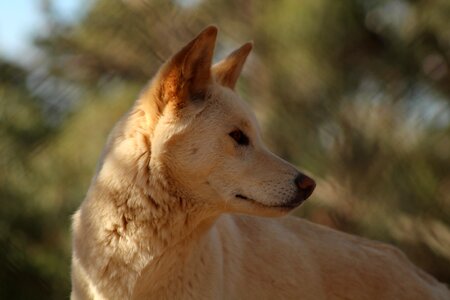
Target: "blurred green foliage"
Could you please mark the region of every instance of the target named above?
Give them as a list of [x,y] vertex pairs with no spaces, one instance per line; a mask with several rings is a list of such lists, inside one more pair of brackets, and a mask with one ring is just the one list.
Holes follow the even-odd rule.
[[237,1],[233,0],[193,1],[132,0],[124,1],[95,0],[87,2],[85,14],[74,24],[66,24],[53,14],[51,1],[43,1],[49,26],[49,32],[35,38],[42,53],[31,66],[21,67],[0,58],[0,169],[0,299],[62,299],[68,297],[70,289],[70,217],[84,197],[107,135],[113,124],[127,109],[162,62],[206,25],[214,23],[221,29],[216,51],[217,59],[249,39],[254,39],[255,47],[238,86],[240,94],[253,105],[262,124],[267,142],[275,152],[314,174],[319,183],[314,197],[298,211],[299,215],[338,229],[392,243],[403,249],[414,262],[444,282],[450,281],[450,2],[445,0],[426,1],[320,0]]

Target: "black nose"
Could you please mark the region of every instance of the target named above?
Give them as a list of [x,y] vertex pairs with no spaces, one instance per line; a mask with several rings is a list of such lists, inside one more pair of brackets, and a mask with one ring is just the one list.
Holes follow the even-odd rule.
[[303,197],[303,200],[305,200],[311,195],[314,190],[316,186],[316,184],[314,180],[309,177],[305,175],[300,173],[296,178],[295,181],[296,186],[299,188]]

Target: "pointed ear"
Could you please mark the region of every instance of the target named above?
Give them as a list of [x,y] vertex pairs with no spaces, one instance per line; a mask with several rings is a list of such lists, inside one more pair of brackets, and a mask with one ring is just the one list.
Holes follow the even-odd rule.
[[215,44],[218,29],[214,26],[209,26],[171,58],[161,69],[159,78],[160,86],[160,96],[165,103],[173,103],[178,108],[186,107],[189,101],[204,97],[208,87],[212,80],[211,71],[211,67]]
[[212,72],[215,79],[218,83],[229,88],[234,89],[235,85],[244,65],[245,61],[253,47],[252,42],[248,42],[233,52],[227,57],[221,61],[215,64],[212,68]]

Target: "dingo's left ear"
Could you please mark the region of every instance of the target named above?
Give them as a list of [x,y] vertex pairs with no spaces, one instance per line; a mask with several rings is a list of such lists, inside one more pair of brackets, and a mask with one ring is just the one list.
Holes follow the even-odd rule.
[[203,98],[211,81],[211,67],[217,33],[217,28],[214,26],[209,26],[171,58],[161,70],[159,79],[161,84],[160,96],[165,103],[172,103],[178,108],[185,107],[189,101],[199,98]]
[[218,83],[229,88],[234,89],[235,85],[244,65],[245,61],[253,47],[252,42],[248,42],[233,52],[227,57],[221,61],[215,64],[212,68],[212,72],[215,79]]

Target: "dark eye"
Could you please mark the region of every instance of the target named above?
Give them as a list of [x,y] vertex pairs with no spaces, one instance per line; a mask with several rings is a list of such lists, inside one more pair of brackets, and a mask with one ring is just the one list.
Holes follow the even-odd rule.
[[249,143],[249,138],[240,130],[235,130],[229,133],[230,138],[231,137],[240,145],[247,146]]

